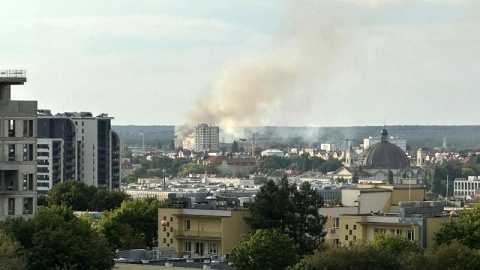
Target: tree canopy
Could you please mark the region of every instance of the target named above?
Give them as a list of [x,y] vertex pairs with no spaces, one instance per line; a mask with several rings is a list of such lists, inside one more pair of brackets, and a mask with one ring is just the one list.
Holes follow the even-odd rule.
[[260,229],[251,234],[245,235],[243,241],[233,249],[231,259],[236,269],[241,270],[259,269],[274,270],[281,270],[293,265],[298,261],[297,248],[293,239],[287,235],[281,233],[275,230],[268,230]]
[[0,230],[0,270],[6,270],[15,269],[22,270],[27,269],[27,262],[21,246],[19,242],[12,237],[8,235],[2,230]]
[[91,228],[90,224],[84,220],[77,218],[70,209],[65,206],[53,206],[51,207],[39,207],[37,213],[33,218],[26,220],[22,218],[8,219],[0,224],[0,228],[14,237],[21,245],[25,252],[29,269],[112,269],[114,265],[114,253],[109,249],[109,245],[105,238]]
[[457,241],[466,246],[470,248],[476,249],[480,249],[480,231],[477,229],[480,228],[480,205],[476,205],[473,209],[469,210],[460,211],[457,220],[453,220],[443,225],[443,226],[435,235],[435,242],[438,244],[450,243],[454,241]]
[[74,211],[100,211],[111,210],[120,207],[120,204],[125,200],[129,200],[131,197],[122,191],[111,191],[99,189],[96,187],[88,185],[81,181],[73,180],[68,180],[61,183],[54,185],[51,190],[50,190],[46,199],[49,206],[58,205],[63,205],[70,208]]
[[270,180],[263,186],[257,194],[253,203],[249,208],[250,214],[245,220],[253,230],[264,229],[273,229],[292,237],[299,248],[299,255],[309,254],[322,246],[324,234],[323,228],[327,218],[318,213],[318,208],[323,207],[323,200],[319,194],[313,190],[308,182],[304,182],[299,187],[288,184],[288,179],[285,175],[277,186],[274,181]]
[[143,198],[130,201],[123,201],[121,207],[110,212],[105,212],[97,225],[100,233],[106,237],[113,250],[119,249],[121,250],[135,248],[140,248],[153,247],[157,245],[158,219],[158,208],[165,207],[165,203],[154,199]]

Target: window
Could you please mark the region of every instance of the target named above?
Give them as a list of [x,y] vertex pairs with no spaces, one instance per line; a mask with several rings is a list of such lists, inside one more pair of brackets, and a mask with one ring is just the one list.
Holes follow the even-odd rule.
[[353,225],[353,230],[356,230],[356,225]]
[[384,229],[374,228],[374,234],[381,233],[386,233],[386,229]]
[[15,213],[15,198],[8,198],[8,215],[14,215]]
[[191,252],[192,248],[192,243],[190,242],[184,242],[184,251],[187,252]]
[[407,230],[407,239],[411,241],[415,240],[414,231],[412,230]]
[[339,218],[338,217],[333,219],[334,223],[333,227],[335,228],[339,228]]
[[[166,237],[170,237],[170,233],[168,231],[166,234]],[[166,229],[165,227],[164,229]]]
[[396,235],[402,235],[403,234],[402,230],[397,229],[395,232]]
[[354,234],[353,239],[355,242],[356,240],[356,236]]
[[345,235],[345,240],[348,240],[348,235]]
[[170,217],[170,222],[173,222],[173,217]]
[[345,227],[346,230],[348,230],[348,224],[346,224]]
[[210,243],[209,246],[209,252],[210,254],[214,254],[218,253],[218,244],[216,243]]
[[190,220],[185,220],[185,226],[184,230],[190,230]]
[[23,214],[33,214],[33,198],[23,198]]
[[163,231],[166,232],[166,227],[163,227]]
[[163,243],[166,243],[166,238],[163,238]]
[[173,243],[173,239],[174,238],[170,239],[170,243]]
[[338,246],[340,243],[339,239],[334,239],[333,244],[336,246]]
[[173,232],[173,227],[170,227],[170,232]]
[[195,253],[203,255],[204,251],[204,243],[195,243]]
[[352,235],[353,231],[352,233],[352,230],[349,230],[349,235]]

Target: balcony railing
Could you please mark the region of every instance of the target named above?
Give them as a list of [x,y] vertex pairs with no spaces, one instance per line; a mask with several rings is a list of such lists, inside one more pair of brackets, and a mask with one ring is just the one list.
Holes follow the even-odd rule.
[[185,230],[174,230],[174,233],[175,237],[199,237],[216,238],[220,238],[222,237],[222,233],[221,232],[207,231],[186,230]]
[[26,78],[26,70],[0,70],[0,77],[4,77],[21,78]]

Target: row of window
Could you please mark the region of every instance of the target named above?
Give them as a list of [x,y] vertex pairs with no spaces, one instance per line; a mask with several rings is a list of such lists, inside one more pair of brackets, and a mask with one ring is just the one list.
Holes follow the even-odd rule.
[[[206,250],[208,254],[218,254],[219,247],[219,243],[208,243],[196,242],[194,243],[186,241],[185,243],[184,241],[184,252],[193,252],[193,253],[202,255],[206,253],[205,252]],[[192,251],[192,247],[194,248]],[[207,249],[204,248],[207,247]]]

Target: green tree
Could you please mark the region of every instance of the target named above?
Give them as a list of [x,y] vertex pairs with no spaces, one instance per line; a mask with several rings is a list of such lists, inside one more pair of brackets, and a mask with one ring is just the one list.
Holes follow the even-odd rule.
[[441,245],[441,244],[450,243],[454,241],[457,241],[469,248],[476,249],[476,250],[480,249],[480,231],[477,229],[480,228],[480,205],[476,205],[473,209],[459,212],[459,216],[457,219],[444,224],[440,230],[436,233],[434,237],[436,244]]
[[254,203],[249,207],[250,216],[245,219],[246,221],[253,230],[264,229],[275,229],[292,237],[299,248],[299,255],[303,255],[311,253],[322,246],[324,234],[323,229],[326,218],[318,214],[318,208],[323,206],[323,199],[313,190],[308,182],[302,183],[298,190],[295,185],[289,185],[287,176],[283,176],[278,186],[275,182],[269,180],[266,185],[262,186],[256,196]]
[[50,207],[39,207],[37,213],[32,219],[26,220],[21,218],[9,219],[0,223],[0,227],[18,240],[24,249],[27,259],[29,269],[112,269],[114,265],[114,253],[109,249],[109,245],[105,238],[95,231],[92,228],[88,222],[75,216],[72,211],[65,206],[52,206]]
[[296,246],[292,238],[275,230],[269,230],[259,229],[254,233],[249,235],[245,235],[243,241],[234,248],[232,252],[232,261],[236,269],[241,270],[261,269],[272,270],[278,270],[285,269],[297,262],[298,258]]
[[354,184],[358,184],[359,176],[358,178],[358,173],[355,169],[355,171],[352,178],[352,183]]
[[344,165],[342,163],[340,160],[333,158],[331,158],[321,164],[320,167],[320,171],[324,173],[325,174],[328,172],[335,171]]
[[49,206],[56,205],[64,205],[71,208],[75,211],[84,211],[89,210],[91,202],[94,196],[97,191],[97,188],[93,186],[90,186],[81,181],[73,180],[68,180],[61,183],[54,185],[48,194],[47,200]]
[[[106,238],[111,245],[111,249],[123,249],[138,248],[153,247],[157,245],[158,217],[158,209],[165,206],[164,202],[153,199],[138,199],[130,201],[124,201],[120,207],[110,212],[105,212],[98,224],[98,229]],[[143,241],[137,241],[134,239],[140,239]]]
[[5,270],[16,269],[20,270],[27,269],[27,261],[21,246],[20,243],[8,235],[2,230],[0,230],[0,270]]
[[321,247],[324,241],[325,232],[323,232],[323,228],[326,221],[326,217],[320,215],[318,209],[323,206],[323,199],[316,191],[312,189],[309,182],[303,182],[298,189],[293,189],[293,194],[291,203],[293,210],[294,219],[289,222],[287,233],[294,238],[299,247],[300,255],[311,254],[317,249]]
[[480,269],[480,254],[478,250],[469,248],[455,240],[447,244],[443,244],[431,250],[426,251],[422,261],[416,262],[417,263],[408,269],[429,270],[448,269],[454,270],[473,269]]
[[239,147],[238,142],[234,140],[231,147],[231,152],[234,153],[238,153],[239,151]]
[[393,173],[390,169],[388,172],[387,183],[390,184],[394,184],[394,178],[393,180],[394,176]]
[[100,189],[93,186],[89,186],[83,182],[75,180],[69,180],[61,183],[57,184],[51,189],[46,197],[49,206],[59,205],[63,205],[75,211],[100,211],[111,210],[119,207],[124,200],[129,200],[130,196],[122,191],[111,191]]

